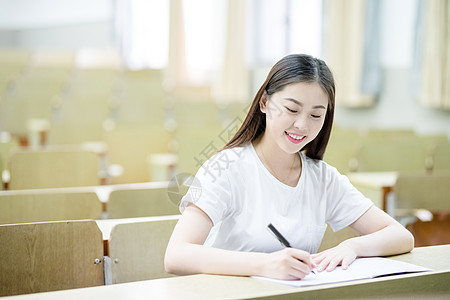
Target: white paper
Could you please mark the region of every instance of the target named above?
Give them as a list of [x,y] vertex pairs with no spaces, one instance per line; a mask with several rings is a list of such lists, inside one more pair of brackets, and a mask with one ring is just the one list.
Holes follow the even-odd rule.
[[339,267],[330,272],[324,271],[320,272],[314,270],[315,274],[311,273],[301,280],[280,280],[256,276],[252,276],[255,278],[266,280],[277,283],[299,287],[341,282],[362,279],[367,279],[381,276],[405,273],[412,273],[417,272],[432,271],[431,269],[416,265],[392,259],[377,257],[373,257],[369,258],[358,258],[345,270]]

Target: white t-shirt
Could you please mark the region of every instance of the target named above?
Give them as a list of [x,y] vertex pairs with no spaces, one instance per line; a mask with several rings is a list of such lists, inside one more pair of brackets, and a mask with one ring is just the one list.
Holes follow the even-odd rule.
[[313,160],[300,153],[302,164],[301,176],[296,187],[286,185],[275,178],[265,167],[258,157],[252,144],[249,142],[248,146],[224,150],[215,155],[203,164],[195,176],[195,182],[181,201],[180,208],[181,213],[190,201],[205,212],[210,218],[214,225],[205,242],[205,246],[241,251],[274,252],[284,247],[266,227],[271,222],[290,243],[292,247],[316,253],[323,237],[327,222],[335,232],[348,226],[358,219],[373,203],[352,186],[347,177],[339,173],[335,168],[320,160]]

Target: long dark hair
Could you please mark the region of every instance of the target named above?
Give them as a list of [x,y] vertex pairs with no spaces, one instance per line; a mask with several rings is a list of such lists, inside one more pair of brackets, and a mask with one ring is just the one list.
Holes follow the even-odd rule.
[[268,75],[265,81],[256,94],[248,113],[243,123],[232,139],[222,149],[226,149],[243,146],[253,141],[259,137],[264,133],[266,126],[265,114],[260,111],[260,101],[265,91],[269,97],[281,90],[287,85],[300,82],[306,82],[308,83],[317,82],[328,96],[328,104],[327,111],[323,126],[316,138],[301,149],[309,158],[322,160],[323,156],[330,137],[334,115],[335,101],[335,86],[333,76],[330,70],[324,61],[309,55],[299,54],[292,54],[284,57],[273,66]]

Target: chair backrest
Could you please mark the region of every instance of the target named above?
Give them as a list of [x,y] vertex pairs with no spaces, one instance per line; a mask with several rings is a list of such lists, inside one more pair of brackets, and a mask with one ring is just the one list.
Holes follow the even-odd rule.
[[178,197],[174,196],[169,196],[169,191],[167,186],[163,186],[159,187],[139,188],[135,189],[131,188],[111,191],[106,207],[107,217],[111,219],[154,216],[158,216],[179,214],[179,210],[178,205],[181,199],[181,193]]
[[120,165],[123,169],[123,173],[110,179],[112,184],[134,183],[138,182],[140,183],[150,181],[150,165],[147,161],[149,155],[155,153],[169,153],[170,134],[164,129],[162,121],[161,124],[134,124],[118,126],[112,130],[104,132],[104,139],[108,147],[108,159],[111,165]]
[[447,142],[442,142],[436,145],[436,146],[433,153],[433,170],[450,170],[450,142],[446,141]]
[[120,283],[168,277],[171,276],[165,272],[164,263],[164,256],[167,245],[173,230],[179,218],[179,215],[174,216],[156,217],[151,221],[118,224],[112,228],[108,251],[111,262],[112,283]]
[[61,189],[44,189],[42,190],[32,190],[10,191],[0,192],[0,224],[8,224],[49,221],[68,220],[95,219],[100,219],[102,215],[102,204],[94,191],[88,192],[65,189],[62,192]]
[[362,140],[362,134],[356,129],[334,127],[324,156],[324,160],[328,163],[339,170],[343,174],[356,170],[356,161],[359,149],[360,149]]
[[396,208],[418,209],[422,208],[431,211],[446,211],[450,210],[450,171],[436,171],[428,175],[426,172],[417,172],[409,173],[400,172],[395,185],[394,190],[396,197]]
[[368,140],[366,139],[359,150],[357,159],[358,163],[357,171],[362,172],[402,171],[425,171],[427,167],[426,165],[427,155],[427,145],[414,139],[402,139],[390,141],[374,140]]
[[5,225],[0,225],[0,296],[23,294],[104,285],[103,262],[103,246],[102,235],[95,221],[66,221]]
[[67,151],[18,151],[11,154],[9,162],[10,177],[11,175],[9,189],[32,189],[47,188],[70,187],[99,185],[100,181],[98,173],[99,167],[99,156],[94,152],[81,150]]
[[417,138],[416,134],[415,134],[414,130],[410,129],[373,129],[373,128],[368,130],[365,137],[371,140],[382,141],[394,142],[398,140],[407,140],[413,138]]

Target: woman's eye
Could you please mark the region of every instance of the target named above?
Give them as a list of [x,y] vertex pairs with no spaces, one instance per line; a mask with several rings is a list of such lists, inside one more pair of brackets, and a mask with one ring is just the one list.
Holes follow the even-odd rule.
[[296,113],[298,111],[294,110],[293,110],[287,107],[285,107],[288,111],[292,113]]
[[316,119],[322,118],[321,117],[321,115],[312,115],[310,116]]

